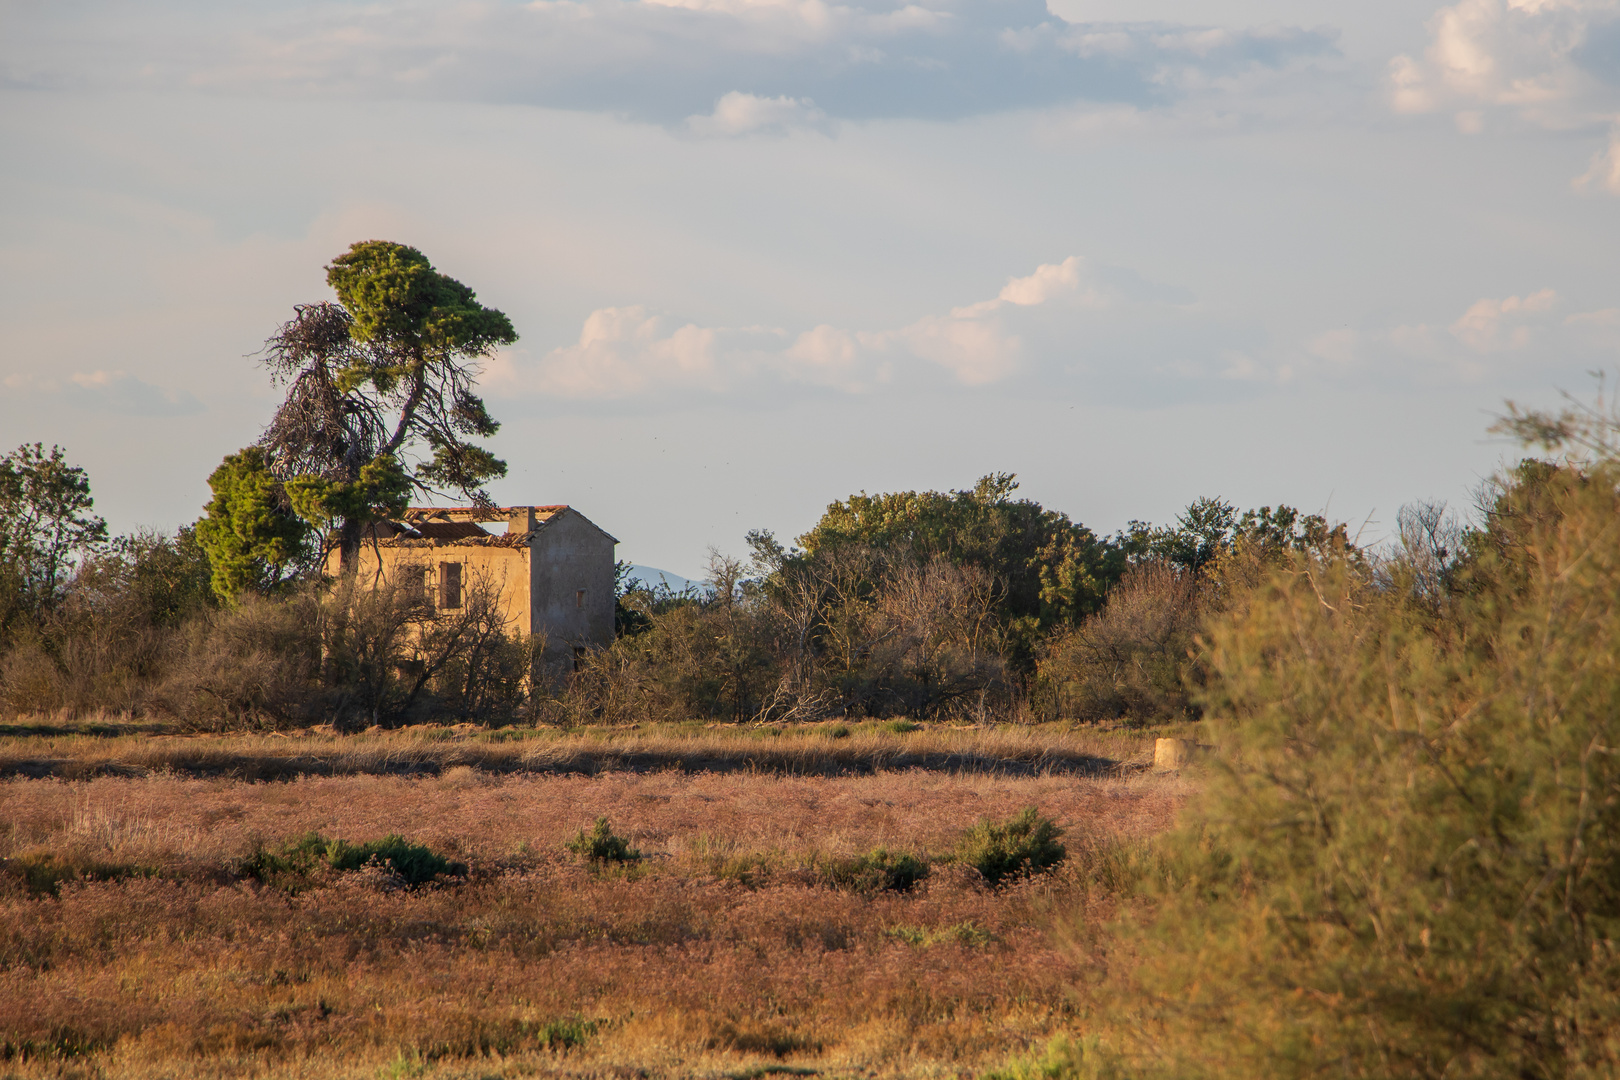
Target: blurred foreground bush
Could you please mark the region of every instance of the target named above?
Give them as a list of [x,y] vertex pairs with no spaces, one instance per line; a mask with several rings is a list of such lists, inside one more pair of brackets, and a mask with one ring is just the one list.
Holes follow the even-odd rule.
[[1126,1075],[1146,1077],[1615,1077],[1620,1067],[1620,466],[1590,414],[1514,419],[1567,444],[1584,431],[1595,454],[1573,464],[1527,463],[1502,479],[1486,499],[1484,526],[1466,537],[1461,557],[1437,544],[1425,556],[1408,550],[1375,568],[1344,553],[1300,554],[1208,629],[1208,686],[1203,695],[1223,746],[1197,813],[1172,839],[1146,906],[1130,917],[1101,1000]]

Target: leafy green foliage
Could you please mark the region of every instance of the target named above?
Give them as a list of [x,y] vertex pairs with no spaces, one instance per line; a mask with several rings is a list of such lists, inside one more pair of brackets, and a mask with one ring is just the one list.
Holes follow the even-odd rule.
[[91,550],[106,538],[106,522],[90,513],[93,504],[88,477],[81,467],[68,465],[62,448],[54,445],[49,454],[39,443],[22,445],[0,459],[0,629],[19,616],[37,618],[56,605],[75,558]]
[[[379,383],[379,389],[391,389],[393,380],[408,380],[414,373],[411,367],[427,354],[479,353],[517,340],[515,331],[506,315],[478,304],[473,290],[437,271],[419,250],[405,245],[375,240],[355,243],[327,267],[327,280],[354,321],[354,337],[361,342],[375,341],[390,347],[389,363],[354,373],[354,378]],[[470,427],[488,423],[487,416],[464,404]]]
[[923,562],[937,555],[953,563],[980,567],[1002,585],[998,606],[1008,620],[1025,620],[1038,629],[1073,623],[1100,607],[1108,588],[1124,569],[1123,555],[1111,544],[1059,512],[1047,510],[1032,500],[1012,498],[1018,486],[1014,475],[997,473],[983,477],[972,489],[947,492],[901,492],[873,495],[862,493],[831,504],[816,525],[797,541],[808,557],[839,547],[864,546],[885,551],[906,550]]
[[411,479],[395,457],[379,456],[361,467],[356,478],[349,481],[335,480],[313,475],[300,475],[285,482],[287,500],[298,515],[317,529],[328,530],[344,520],[377,520],[401,517],[405,512],[413,489]]
[[472,441],[493,436],[499,427],[474,389],[479,361],[518,338],[507,316],[478,303],[473,290],[437,271],[419,250],[392,242],[367,241],[354,244],[327,267],[327,279],[341,303],[305,305],[268,340],[265,360],[275,378],[287,384],[287,396],[261,439],[273,473],[284,482],[300,513],[323,530],[347,567],[353,565],[366,524],[400,514],[412,491],[457,493],[476,502],[489,501],[481,485],[506,473],[506,464]]
[[1286,505],[1239,511],[1230,503],[1219,498],[1203,497],[1194,500],[1170,527],[1156,527],[1134,520],[1115,542],[1135,561],[1159,560],[1195,572],[1209,567],[1224,553],[1240,546],[1271,553],[1297,552],[1329,546],[1335,538],[1344,541],[1344,526],[1331,527],[1324,516],[1304,514]]
[[127,595],[127,602],[139,612],[144,613],[154,626],[179,627],[187,618],[211,607],[217,598],[212,589],[212,566],[194,526],[183,526],[172,536],[146,530],[114,538],[103,555],[95,560],[96,570],[116,583],[116,588]]
[[642,856],[638,850],[631,847],[626,839],[614,833],[607,817],[598,817],[590,833],[581,829],[576,837],[565,845],[568,850],[591,861],[619,863],[638,861]]
[[1195,636],[1211,589],[1207,577],[1159,560],[1134,564],[1115,587],[1104,610],[1086,619],[1079,628],[1054,635],[1044,643],[1039,660],[1039,679],[1032,695],[1034,706],[1043,717],[1093,721],[1121,717],[1134,723],[1186,719],[1194,712],[1190,696]]
[[374,865],[387,869],[409,885],[418,885],[434,881],[442,875],[456,877],[466,875],[466,865],[449,860],[423,845],[411,843],[397,834],[391,834],[379,840],[357,843],[336,839],[329,840],[318,833],[311,832],[273,851],[260,845],[239,865],[242,875],[267,883],[300,887],[319,871],[350,872]]
[[885,932],[889,937],[915,947],[923,948],[946,943],[952,943],[970,947],[983,947],[995,940],[995,936],[972,920],[965,920],[958,923],[936,928],[902,924],[889,927]]
[[1064,831],[1051,819],[1040,815],[1037,807],[1031,806],[1004,822],[999,823],[986,819],[980,821],[961,838],[954,853],[955,860],[976,870],[993,886],[1050,869],[1063,861],[1067,855],[1066,847],[1060,842]]
[[233,601],[244,592],[266,593],[288,578],[301,561],[309,557],[310,527],[293,510],[282,484],[270,471],[265,450],[254,445],[227,457],[208,479],[213,496],[195,527],[197,540],[210,558],[212,590],[223,600]]

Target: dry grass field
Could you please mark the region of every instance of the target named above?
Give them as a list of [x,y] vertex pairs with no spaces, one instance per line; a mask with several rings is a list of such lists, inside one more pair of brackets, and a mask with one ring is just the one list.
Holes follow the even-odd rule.
[[[1041,1043],[1073,1017],[1091,958],[1054,928],[1108,916],[1108,862],[1127,846],[1166,828],[1188,792],[1185,781],[1136,769],[1152,741],[1128,734],[1031,729],[903,730],[904,724],[758,731],[706,728],[576,733],[418,729],[353,736],[179,736],[102,722],[36,720],[0,732],[0,1076],[39,1077],[973,1076]],[[397,833],[465,865],[465,875],[411,887],[381,867],[262,882],[246,871],[254,855],[312,832],[361,843]],[[1007,817],[1032,804],[1064,825],[1070,858],[1056,870],[997,890],[946,856],[976,820]],[[828,868],[879,847],[932,859],[932,874],[908,892],[863,890],[838,881]],[[633,864],[589,863],[564,845],[602,815],[644,855]]]

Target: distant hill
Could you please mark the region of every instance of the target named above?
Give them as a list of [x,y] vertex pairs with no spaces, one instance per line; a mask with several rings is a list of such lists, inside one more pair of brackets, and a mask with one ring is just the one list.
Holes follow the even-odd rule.
[[670,572],[632,563],[630,577],[641,582],[646,588],[658,590],[666,586],[673,592],[679,593],[687,589],[702,590],[704,587],[702,582],[692,580]]

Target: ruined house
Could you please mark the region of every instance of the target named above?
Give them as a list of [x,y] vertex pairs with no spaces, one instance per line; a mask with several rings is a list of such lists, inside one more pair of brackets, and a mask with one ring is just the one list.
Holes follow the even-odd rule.
[[[362,576],[374,574],[422,592],[442,611],[460,610],[475,587],[495,591],[509,631],[544,643],[539,665],[553,672],[567,670],[587,647],[612,643],[615,631],[615,539],[568,505],[551,506],[410,508],[402,521],[381,522],[367,531],[357,568]],[[327,570],[337,573],[336,551]]]

